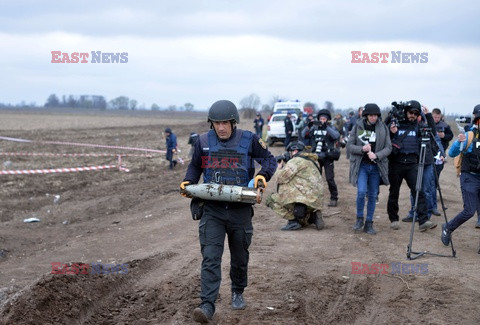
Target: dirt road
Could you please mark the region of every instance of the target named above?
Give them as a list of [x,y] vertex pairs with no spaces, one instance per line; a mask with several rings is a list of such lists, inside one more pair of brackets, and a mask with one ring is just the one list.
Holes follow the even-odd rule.
[[[199,302],[200,255],[196,222],[190,218],[189,201],[178,194],[178,187],[185,173],[186,165],[178,165],[174,171],[168,171],[162,154],[151,157],[125,157],[122,162],[130,169],[129,174],[116,170],[61,174],[25,176],[0,176],[0,324],[192,324],[191,313]],[[355,218],[355,190],[348,182],[348,163],[344,153],[335,168],[340,194],[339,207],[324,209],[326,228],[321,231],[310,228],[292,232],[279,231],[285,222],[262,204],[255,207],[253,243],[250,250],[249,285],[245,292],[247,310],[231,311],[228,273],[229,252],[224,253],[223,278],[214,324],[477,324],[480,320],[479,301],[479,233],[472,219],[456,231],[453,238],[457,254],[456,258],[425,256],[412,261],[405,259],[411,226],[403,222],[399,231],[391,231],[386,213],[387,188],[382,186],[374,221],[378,235],[354,234],[351,229]],[[37,128],[3,128],[0,135],[19,138],[64,141],[158,149],[165,148],[161,133],[167,125],[178,135],[183,156],[188,150],[187,141],[190,131],[206,131],[209,126],[199,120],[167,119],[163,117],[156,123],[139,123],[140,118],[123,120],[121,126],[106,123],[102,126],[78,125],[67,128],[55,128],[49,119],[39,119]],[[117,157],[2,157],[1,161],[13,169],[68,167],[116,163]],[[51,274],[52,263],[71,264],[77,263],[127,265],[128,274],[90,274],[58,274]],[[452,218],[462,207],[458,181],[450,161],[442,175],[441,184],[448,216]],[[106,150],[0,141],[0,152],[51,152],[55,153],[102,152]],[[451,250],[440,243],[440,227],[423,233],[415,232],[413,249],[451,255]],[[364,264],[388,264],[388,274],[352,274],[352,261]],[[401,191],[401,216],[406,215],[409,206],[407,191]],[[404,274],[413,267],[422,268],[423,274]],[[23,223],[29,217],[40,218],[38,223]],[[271,148],[276,155],[283,150],[279,145]],[[393,274],[398,265],[405,267],[400,274]],[[269,192],[276,187],[274,178],[269,185]],[[443,217],[432,217],[440,225]]]

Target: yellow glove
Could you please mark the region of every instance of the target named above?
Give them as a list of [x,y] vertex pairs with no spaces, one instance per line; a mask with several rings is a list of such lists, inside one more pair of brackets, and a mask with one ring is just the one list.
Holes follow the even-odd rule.
[[192,197],[188,195],[185,191],[185,186],[190,185],[190,182],[189,181],[185,181],[180,184],[180,194],[185,197],[187,198],[191,198]]
[[261,188],[266,189],[267,185],[267,183],[265,177],[261,175],[256,175],[254,179],[254,187],[257,188]]

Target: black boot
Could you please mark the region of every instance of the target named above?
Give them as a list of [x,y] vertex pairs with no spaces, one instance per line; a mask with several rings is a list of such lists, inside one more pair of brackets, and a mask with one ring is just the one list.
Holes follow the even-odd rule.
[[358,231],[362,230],[362,229],[364,226],[364,221],[363,217],[357,217],[356,222],[353,228],[354,231]]
[[310,214],[310,218],[308,219],[308,223],[313,224],[314,224],[317,230],[322,230],[324,227],[325,226],[323,218],[321,211],[317,211],[315,212],[311,212]]
[[369,233],[367,234],[372,234],[372,235],[376,234],[376,232],[373,227],[373,221],[366,221],[365,224],[364,228],[364,232]]

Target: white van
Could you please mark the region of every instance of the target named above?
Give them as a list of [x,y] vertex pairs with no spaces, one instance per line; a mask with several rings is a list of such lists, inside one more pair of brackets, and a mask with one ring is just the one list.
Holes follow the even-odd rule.
[[282,113],[295,112],[298,117],[299,113],[303,114],[303,105],[304,104],[297,100],[295,101],[280,101],[275,103],[274,106],[273,110],[273,114],[280,113]]

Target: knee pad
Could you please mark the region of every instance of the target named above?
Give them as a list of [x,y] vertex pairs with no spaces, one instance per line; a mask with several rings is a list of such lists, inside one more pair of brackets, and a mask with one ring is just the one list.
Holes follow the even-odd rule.
[[294,217],[298,220],[300,220],[306,217],[307,211],[307,207],[305,204],[299,203],[295,203],[294,206],[293,213]]

